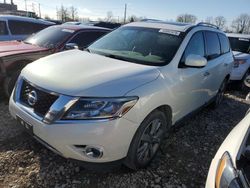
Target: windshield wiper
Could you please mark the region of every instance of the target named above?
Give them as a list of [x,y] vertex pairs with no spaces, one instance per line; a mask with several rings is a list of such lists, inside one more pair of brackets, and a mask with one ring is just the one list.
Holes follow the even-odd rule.
[[33,44],[31,43],[26,41],[22,41],[23,43],[28,44]]
[[120,60],[127,61],[128,61],[128,59],[124,57],[119,56],[112,54],[101,54],[104,55],[106,57],[107,57]]
[[85,48],[84,51],[91,53],[92,53],[89,48]]

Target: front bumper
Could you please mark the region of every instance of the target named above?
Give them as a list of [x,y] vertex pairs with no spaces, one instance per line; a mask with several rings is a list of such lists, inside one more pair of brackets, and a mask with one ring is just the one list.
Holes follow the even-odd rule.
[[[34,137],[41,141],[43,144],[56,153],[61,155],[66,158],[69,158],[82,161],[98,163],[103,163],[115,161],[125,158],[127,154],[130,144],[135,133],[137,129],[138,125],[131,121],[123,118],[121,118],[114,120],[105,120],[77,121],[65,121],[55,122],[51,124],[47,124],[43,123],[40,119],[34,116],[26,111],[21,104],[15,102],[12,97],[10,98],[9,109],[11,114],[15,119],[18,115],[26,122],[33,126]],[[85,155],[82,147],[75,147],[78,146],[91,146],[95,147],[102,148],[103,152],[103,156],[100,158],[90,158]]]

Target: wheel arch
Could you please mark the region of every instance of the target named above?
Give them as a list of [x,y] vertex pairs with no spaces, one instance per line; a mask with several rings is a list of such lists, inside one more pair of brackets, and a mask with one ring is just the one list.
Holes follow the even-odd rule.
[[19,60],[15,61],[7,68],[6,69],[7,74],[10,75],[12,73],[22,69],[28,64],[32,62],[32,60],[26,59],[22,59],[24,60]]

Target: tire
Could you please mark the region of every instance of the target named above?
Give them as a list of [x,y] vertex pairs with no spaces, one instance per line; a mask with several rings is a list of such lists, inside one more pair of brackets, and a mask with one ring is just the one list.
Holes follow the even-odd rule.
[[215,109],[216,108],[220,105],[223,100],[224,95],[228,81],[226,78],[222,83],[217,93],[214,101],[212,102],[211,107]]
[[13,72],[10,76],[5,78],[4,83],[4,90],[6,97],[8,97],[9,98],[11,94],[13,89],[14,89],[16,82],[20,74],[20,70],[16,70],[18,71]]
[[168,127],[168,122],[164,113],[158,110],[155,110],[147,116],[143,122],[141,124],[133,138],[132,142],[131,142],[127,157],[126,157],[125,161],[125,165],[129,168],[135,170],[141,168],[145,168],[152,160],[158,151]]
[[247,116],[250,112],[250,108],[249,108],[246,113]]
[[246,78],[250,75],[250,70],[248,70],[243,77],[240,84],[240,88],[239,88],[243,93],[247,93],[249,90],[249,89],[245,84],[244,82]]

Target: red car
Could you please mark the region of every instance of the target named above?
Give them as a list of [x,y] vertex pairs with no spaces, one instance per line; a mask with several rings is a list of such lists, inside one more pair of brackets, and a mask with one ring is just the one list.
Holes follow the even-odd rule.
[[42,57],[58,52],[65,50],[76,49],[83,49],[96,40],[112,30],[104,28],[98,27],[83,26],[69,25],[58,25],[56,26],[52,26],[45,29],[30,37],[23,41],[16,41],[0,42],[0,90],[4,89],[5,95],[10,96],[11,93],[20,72],[24,66]]

